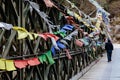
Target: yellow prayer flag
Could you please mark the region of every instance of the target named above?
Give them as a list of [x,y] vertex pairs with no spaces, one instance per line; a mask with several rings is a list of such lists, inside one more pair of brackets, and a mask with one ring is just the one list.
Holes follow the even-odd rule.
[[18,32],[18,39],[23,39],[27,37],[28,35],[28,31],[25,29],[21,27],[14,27],[12,28]]
[[28,33],[28,35],[31,41],[32,40],[34,39],[31,33]]
[[6,64],[6,69],[7,71],[11,71],[16,70],[13,60],[5,60]]
[[96,27],[99,28],[100,27],[100,23],[96,23]]
[[74,13],[75,17],[79,20],[83,19],[80,17],[82,16],[80,16],[76,13]]
[[25,28],[14,26],[13,29],[17,31],[28,32]]
[[84,25],[89,26],[89,24],[87,22],[83,21]]
[[99,31],[101,30],[100,26],[101,24],[101,20],[97,20],[96,24],[95,27],[96,25],[96,30],[100,30]]
[[33,40],[34,39],[31,33],[28,32],[25,28],[19,27],[14,27],[12,28],[18,32],[18,39],[23,39],[27,37],[28,35],[31,40]]
[[0,59],[0,69],[5,70],[5,60],[4,59]]
[[18,31],[18,38],[16,39],[23,39],[27,37],[28,35],[26,32]]

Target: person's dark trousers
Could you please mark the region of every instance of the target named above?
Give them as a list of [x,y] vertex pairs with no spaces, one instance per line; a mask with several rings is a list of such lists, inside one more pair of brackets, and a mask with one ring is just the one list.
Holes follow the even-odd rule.
[[112,54],[112,50],[107,50],[107,54],[108,62],[111,61]]

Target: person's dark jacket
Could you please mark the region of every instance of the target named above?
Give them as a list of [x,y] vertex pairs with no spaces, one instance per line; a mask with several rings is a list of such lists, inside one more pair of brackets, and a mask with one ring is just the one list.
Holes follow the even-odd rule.
[[113,45],[109,39],[108,41],[105,45],[105,50],[113,50]]

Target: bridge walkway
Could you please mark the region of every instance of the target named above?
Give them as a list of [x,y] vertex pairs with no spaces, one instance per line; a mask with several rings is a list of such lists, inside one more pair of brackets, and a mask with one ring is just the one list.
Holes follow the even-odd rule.
[[107,57],[105,53],[102,58],[98,61],[100,62],[96,62],[98,63],[94,65],[86,74],[82,76],[79,80],[120,80],[120,44],[114,44],[114,48],[112,56],[112,61],[111,62],[107,62]]

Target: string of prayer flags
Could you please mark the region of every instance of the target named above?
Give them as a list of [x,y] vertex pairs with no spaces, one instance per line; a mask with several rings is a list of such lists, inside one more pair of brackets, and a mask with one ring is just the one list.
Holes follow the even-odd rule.
[[15,67],[20,69],[24,68],[28,65],[27,60],[14,60]]
[[102,8],[104,7],[102,7],[98,4],[99,3],[94,0],[89,0],[89,2],[90,2],[95,6],[97,6],[95,7],[99,10],[96,12],[101,12],[102,14],[103,21],[104,21],[106,25],[109,25],[109,20],[108,16],[111,14],[109,13]]
[[5,60],[6,70],[9,71],[13,71],[17,69],[15,68],[13,60]]
[[97,1],[93,0],[89,0],[89,2],[93,4],[95,7],[103,12],[107,15],[109,16],[111,14],[109,13],[103,9],[104,8],[100,6]]
[[10,30],[13,26],[12,24],[4,23],[5,22],[0,22],[0,27],[6,29],[6,30]]
[[76,13],[71,11],[68,9],[67,8],[67,13],[72,16],[73,16],[80,21],[82,20],[82,17]]
[[68,9],[67,8],[67,13],[72,16],[74,16],[78,21],[79,19],[79,21],[84,23],[84,25],[89,26],[91,25],[84,19],[82,19],[82,17],[77,14],[78,13],[73,12]]
[[5,66],[5,59],[0,59],[0,68],[1,70],[5,70],[6,69]]
[[109,25],[109,18],[107,14],[99,9],[98,8],[97,13],[101,13],[102,14],[102,18],[106,25]]
[[28,65],[33,66],[39,65],[40,63],[38,59],[39,58],[29,58],[31,59],[23,60],[14,60],[15,67],[19,68],[20,69],[24,68]]
[[25,28],[19,27],[13,27],[13,30],[16,30],[18,33],[18,39],[23,39],[27,37],[28,35],[31,40],[33,40],[34,39],[32,35],[32,34],[29,33]]
[[102,13],[98,12],[100,13],[97,13],[97,21],[95,27],[96,25],[95,30],[100,31],[101,30],[100,25],[102,21]]
[[[38,58],[30,58],[30,59],[26,59],[26,60],[6,60],[6,59],[0,59],[0,70],[13,71],[16,70],[16,68],[22,69],[23,68],[27,67],[28,64],[29,66],[36,66],[36,65],[39,65],[40,63],[46,62],[47,63],[51,64],[51,65],[55,63],[55,61],[53,60],[51,51],[47,51],[47,52],[38,57]],[[38,60],[38,59],[40,59]],[[39,60],[41,60],[39,61]]]
[[50,1],[52,0],[43,0],[45,3],[47,7],[53,7],[55,5]]

